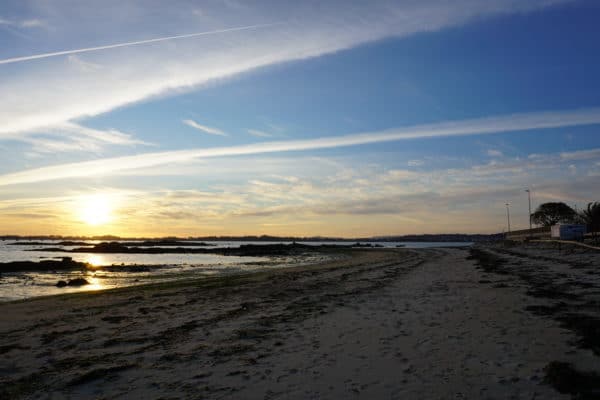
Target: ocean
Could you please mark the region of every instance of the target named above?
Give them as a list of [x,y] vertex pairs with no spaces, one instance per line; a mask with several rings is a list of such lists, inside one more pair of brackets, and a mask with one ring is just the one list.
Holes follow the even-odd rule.
[[[35,241],[43,244],[37,245],[13,245],[14,240],[0,241],[0,263],[19,261],[36,261],[69,257],[76,261],[85,262],[95,266],[94,270],[80,271],[66,271],[8,272],[0,272],[0,301],[12,301],[33,297],[85,291],[93,291],[144,284],[219,275],[236,274],[274,268],[282,268],[324,261],[330,257],[317,253],[310,256],[246,257],[211,254],[101,254],[30,251],[47,247],[56,247],[59,241],[51,240]],[[422,248],[468,246],[472,243],[392,242],[362,243],[394,248],[400,246],[407,248]],[[186,248],[237,247],[244,244],[271,244],[292,242],[233,242],[219,241],[208,243],[214,246],[186,246]],[[77,278],[85,278],[90,284],[78,287],[56,287],[58,281],[66,281]],[[310,242],[309,245],[332,244],[349,245],[349,242]],[[82,246],[59,246],[67,250]],[[90,244],[97,244],[99,241],[85,241]]]

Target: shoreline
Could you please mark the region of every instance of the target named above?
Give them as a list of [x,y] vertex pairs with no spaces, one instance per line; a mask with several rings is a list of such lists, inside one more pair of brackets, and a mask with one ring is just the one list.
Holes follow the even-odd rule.
[[57,295],[80,293],[94,293],[121,288],[192,281],[259,272],[293,268],[316,264],[322,264],[345,258],[348,249],[330,248],[320,248],[300,253],[293,247],[286,254],[273,254],[267,257],[239,257],[231,257],[234,262],[198,264],[158,264],[150,265],[140,264],[95,266],[88,263],[77,262],[68,257],[58,261],[0,263],[0,272],[3,266],[5,274],[0,276],[4,298],[0,296],[0,304],[5,302]]
[[[170,282],[93,292],[35,298],[0,304],[0,357],[3,361],[0,394],[12,398],[35,398],[43,394],[74,398],[104,397],[253,398],[451,398],[458,397],[570,399],[553,388],[544,369],[554,362],[561,362],[583,371],[600,371],[598,353],[582,344],[576,330],[566,328],[551,316],[535,313],[539,306],[551,307],[553,299],[530,295],[531,283],[521,278],[524,264],[533,276],[546,273],[535,264],[543,261],[547,270],[549,261],[530,256],[505,255],[496,271],[468,249],[439,249],[387,249],[351,250],[347,259],[290,268],[180,282]],[[502,249],[478,246],[480,251],[494,253]],[[581,296],[595,295],[589,283]],[[512,256],[523,265],[514,270]],[[558,260],[551,270],[563,270]],[[551,286],[553,277],[546,279],[543,283]]]
[[[171,289],[180,287],[184,288],[189,286],[196,287],[202,287],[205,283],[209,286],[213,283],[217,284],[222,280],[230,280],[233,278],[240,278],[281,273],[288,271],[301,271],[305,269],[325,269],[331,264],[336,265],[345,260],[342,258],[336,258],[334,253],[329,253],[330,259],[325,261],[307,264],[307,261],[301,259],[290,266],[274,268],[268,268],[249,271],[226,274],[212,275],[199,275],[188,277],[184,279],[175,279],[149,283],[145,283],[104,289],[36,296],[27,298],[0,302],[0,307],[5,304],[18,303],[31,301],[52,299],[65,296],[68,297],[82,296],[86,297],[94,295],[110,295],[114,294],[140,291],[146,291]],[[98,268],[107,268],[103,271],[110,271],[111,268],[122,269],[137,268],[142,267],[152,269],[162,267],[159,265],[112,265],[110,266],[103,266]],[[266,262],[260,262],[260,264],[270,263],[275,264],[275,260]],[[27,271],[30,272],[38,272],[38,270]]]

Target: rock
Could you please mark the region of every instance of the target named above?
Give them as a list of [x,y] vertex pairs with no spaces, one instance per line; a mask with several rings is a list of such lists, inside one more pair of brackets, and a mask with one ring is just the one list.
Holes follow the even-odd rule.
[[71,257],[61,257],[61,260],[42,260],[38,262],[28,261],[19,261],[4,263],[0,263],[0,271],[5,272],[17,272],[40,271],[53,271],[60,270],[87,269],[88,264],[81,262],[74,261]]
[[128,248],[128,247],[121,244],[117,242],[105,242],[97,244],[93,248],[93,252],[110,253],[116,253],[127,252]]
[[60,280],[57,282],[56,287],[62,288],[63,287],[70,286],[74,287],[83,286],[89,284],[89,283],[86,279],[82,278],[74,278],[76,279],[67,280],[69,281]]
[[69,280],[67,284],[69,286],[81,286],[89,284],[89,283],[86,279],[82,278],[74,278],[76,279]]

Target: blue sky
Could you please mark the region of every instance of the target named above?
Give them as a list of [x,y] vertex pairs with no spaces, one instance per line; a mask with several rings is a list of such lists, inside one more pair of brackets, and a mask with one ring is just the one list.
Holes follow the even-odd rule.
[[[517,228],[527,226],[527,198],[522,190],[531,187],[535,203],[561,200],[578,207],[599,199],[600,163],[600,53],[598,20],[600,4],[593,1],[444,1],[302,2],[239,2],[232,0],[152,2],[132,1],[83,2],[65,1],[7,1],[0,5],[0,93],[0,219],[5,233],[112,233],[125,235],[282,234],[347,236],[447,232],[498,232],[505,228],[504,203],[511,203]],[[110,224],[91,225],[77,212],[87,204],[108,203]],[[207,35],[82,52],[78,49],[200,32]],[[65,50],[74,52],[55,56],[36,56]]]

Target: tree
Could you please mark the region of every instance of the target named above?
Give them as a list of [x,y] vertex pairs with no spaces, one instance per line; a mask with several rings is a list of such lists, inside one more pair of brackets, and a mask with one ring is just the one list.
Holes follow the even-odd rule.
[[578,217],[577,213],[574,209],[562,202],[551,202],[547,203],[541,204],[531,216],[533,222],[538,225],[547,226],[551,226],[560,223],[572,223],[576,221]]
[[600,202],[589,202],[586,209],[580,211],[579,214],[582,223],[585,223],[588,227],[588,231],[593,232],[600,232]]

